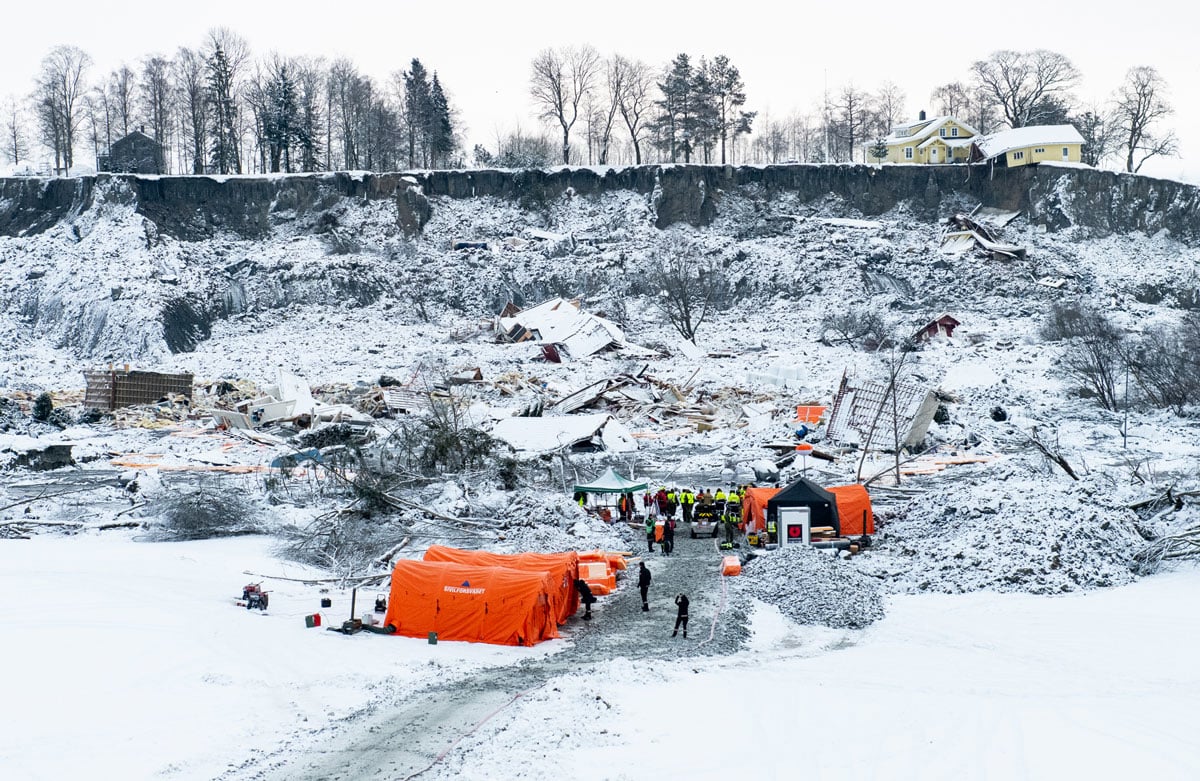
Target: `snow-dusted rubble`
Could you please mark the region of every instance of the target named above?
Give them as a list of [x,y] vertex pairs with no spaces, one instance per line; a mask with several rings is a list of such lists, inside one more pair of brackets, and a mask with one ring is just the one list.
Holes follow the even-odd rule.
[[873,548],[858,558],[860,569],[884,580],[892,590],[958,593],[985,589],[1050,594],[1127,584],[1135,578],[1130,569],[1132,554],[1145,540],[1137,530],[1138,518],[1125,504],[1111,480],[1094,473],[1077,482],[1061,474],[1034,474],[1022,464],[999,464],[961,480],[946,480],[907,504],[882,526]]
[[797,623],[822,625],[833,628],[863,628],[884,617],[885,611],[882,591],[878,583],[860,572],[854,564],[833,555],[831,551],[824,551],[801,545],[792,545],[761,554],[749,560],[743,568],[742,577],[732,579],[737,589],[776,607],[785,615]]

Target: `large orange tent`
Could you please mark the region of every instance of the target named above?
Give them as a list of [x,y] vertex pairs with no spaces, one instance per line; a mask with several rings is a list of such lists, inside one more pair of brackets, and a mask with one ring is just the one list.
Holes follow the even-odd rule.
[[556,589],[548,572],[526,572],[509,568],[465,565],[447,562],[400,560],[394,568],[388,605],[384,623],[401,636],[424,637],[435,631],[440,639],[510,645],[530,645],[559,636],[554,613],[550,606],[550,596]]
[[[874,519],[869,496],[865,487],[861,483],[841,486],[830,486],[824,489],[835,495],[840,533],[844,536],[856,536],[875,533]],[[742,505],[743,511],[743,518],[749,530],[764,531],[766,527],[766,513],[768,501],[783,489],[777,488],[748,488]]]
[[835,495],[840,525],[840,535],[848,537],[875,533],[874,519],[870,499],[865,486],[858,484],[837,486],[827,486],[827,490]]
[[574,583],[579,576],[580,555],[573,551],[561,553],[529,553],[507,554],[459,549],[447,546],[431,545],[424,554],[424,561],[437,561],[479,566],[501,566],[528,572],[549,572],[555,589],[550,595],[550,605],[558,624],[564,624],[578,610],[579,596]]

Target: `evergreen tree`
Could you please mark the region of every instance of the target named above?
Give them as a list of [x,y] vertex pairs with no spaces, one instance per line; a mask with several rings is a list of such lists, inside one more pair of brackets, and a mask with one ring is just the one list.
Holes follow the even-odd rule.
[[427,121],[427,134],[430,162],[432,166],[444,165],[449,156],[456,148],[450,109],[448,101],[435,71],[430,87],[429,106]]
[[407,131],[407,144],[408,168],[416,167],[419,160],[425,167],[429,165],[428,135],[431,124],[430,112],[431,88],[427,71],[418,59],[414,58],[411,62],[410,69],[403,74],[404,90],[404,118]]
[[208,60],[208,101],[212,114],[210,156],[210,170],[220,174],[241,173],[241,166],[237,127],[237,109],[234,93],[233,72],[223,47],[217,44]]
[[280,63],[268,81],[262,131],[268,152],[270,171],[291,173],[291,153],[294,146],[298,146],[300,135],[298,124],[299,115],[296,85],[286,63]]
[[746,101],[745,86],[736,67],[732,65],[726,55],[717,55],[708,71],[708,83],[716,130],[721,146],[721,164],[727,163],[727,144],[732,137],[749,132],[755,113],[740,111]]
[[707,164],[712,162],[712,154],[720,135],[719,129],[720,117],[715,90],[714,76],[711,64],[702,56],[699,67],[695,70],[693,83],[694,107],[692,114],[685,122],[692,149],[701,149],[703,153],[703,162]]
[[871,156],[875,158],[877,163],[881,163],[888,155],[888,149],[885,141],[882,137],[876,139],[870,150]]
[[687,53],[679,53],[671,63],[658,86],[663,98],[655,103],[661,112],[655,123],[660,145],[668,150],[671,162],[677,162],[681,152],[685,162],[690,162],[692,149],[691,135],[695,106],[695,72]]

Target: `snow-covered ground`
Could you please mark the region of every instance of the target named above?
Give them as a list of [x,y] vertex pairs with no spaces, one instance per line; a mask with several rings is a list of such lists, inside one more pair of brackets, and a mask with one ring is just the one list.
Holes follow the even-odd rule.
[[[1200,627],[1191,606],[1200,595],[1200,573],[1189,567],[1138,580],[1128,565],[1145,539],[1195,521],[1194,507],[1136,512],[1129,506],[1164,492],[1195,490],[1200,447],[1196,418],[1138,407],[1115,414],[1080,396],[1061,370],[1062,346],[1038,334],[1051,303],[1085,297],[1132,331],[1175,323],[1200,297],[1199,252],[1166,234],[1098,236],[1071,227],[1053,233],[1019,216],[1002,237],[1030,250],[1024,261],[939,253],[942,224],[915,218],[905,204],[869,219],[840,203],[754,189],[723,193],[713,226],[654,228],[651,199],[633,192],[558,199],[531,211],[502,199],[438,200],[421,239],[399,235],[392,201],[337,204],[336,238],[281,219],[268,237],[184,241],[159,234],[113,183],[89,210],[34,236],[0,237],[0,398],[0,436],[73,443],[77,469],[46,475],[0,470],[0,525],[33,530],[34,539],[0,539],[0,645],[5,652],[5,708],[0,709],[0,774],[17,778],[261,778],[264,753],[321,753],[330,728],[349,730],[428,685],[451,687],[491,671],[552,664],[574,648],[572,635],[529,650],[338,634],[304,627],[304,615],[322,611],[328,624],[349,617],[348,593],[333,590],[334,608],[321,611],[319,588],[276,578],[267,615],[232,606],[243,585],[263,575],[310,579],[332,576],[289,561],[266,536],[171,544],[134,541],[142,530],[96,531],[101,524],[158,522],[156,501],[180,485],[179,468],[262,467],[292,449],[235,439],[191,421],[168,431],[81,423],[62,431],[27,416],[38,391],[79,391],[82,369],[114,362],[266,385],[288,370],[335,395],[370,387],[384,375],[419,384],[477,366],[485,381],[457,391],[474,395],[471,423],[520,410],[532,397],[491,384],[508,379],[556,398],[622,372],[646,371],[716,411],[714,431],[629,408],[614,411],[641,443],[637,453],[575,455],[568,464],[532,461],[542,483],[513,497],[494,485],[434,484],[419,498],[442,514],[524,517],[476,543],[511,550],[626,546],[629,541],[582,521],[560,489],[612,465],[629,474],[713,485],[772,455],[765,443],[791,436],[794,404],[828,404],[844,371],[880,378],[885,361],[868,351],[819,341],[827,314],[868,307],[905,334],[945,311],[962,321],[958,331],[911,354],[906,376],[945,392],[945,418],[931,427],[930,440],[987,454],[989,461],[905,479],[904,493],[879,492],[877,545],[843,564],[879,585],[885,616],[861,631],[797,625],[764,603],[753,602],[754,641],[731,657],[615,658],[549,679],[458,740],[425,777],[638,778],[1192,778],[1200,776],[1200,745],[1190,722],[1200,676],[1189,663]],[[489,321],[511,297],[529,305],[557,295],[581,296],[587,309],[620,320],[630,341],[661,351],[654,359],[611,354],[548,365],[535,345],[496,343]],[[654,266],[678,251],[721,262],[738,297],[699,329],[698,345],[717,356],[690,360],[647,296],[644,280]],[[220,484],[258,500],[268,529],[297,528],[334,504],[310,483],[266,504],[265,478],[249,474]],[[217,316],[189,351],[163,329],[165,305],[183,298]],[[859,460],[850,452],[831,464],[810,459],[805,466],[828,485],[853,481]],[[411,535],[410,556],[449,533],[403,519],[392,542]],[[1076,483],[1029,445],[1034,431],[1077,469]],[[602,238],[598,245],[566,239],[502,244],[531,231]],[[87,480],[99,487],[47,498],[55,479]],[[694,613],[692,641],[702,642],[715,616]],[[492,241],[490,250],[449,251],[451,239]],[[762,425],[742,419],[748,402],[772,410]],[[873,458],[862,474],[886,471],[888,460]],[[976,204],[944,203],[942,217]]]
[[[890,597],[887,617],[865,630],[837,630],[793,625],[774,608],[758,603],[750,646],[733,657],[612,661],[555,677],[482,723],[458,743],[427,775],[436,778],[816,778],[1191,779],[1200,774],[1200,738],[1193,727],[1200,677],[1193,658],[1200,635],[1200,571],[1190,567],[1118,588],[1054,597],[993,593]],[[321,752],[320,728],[429,684],[450,688],[482,670],[555,655],[572,643],[570,626],[564,638],[527,649],[367,635],[351,636],[305,627],[304,616],[317,611],[333,622],[349,614],[349,594],[273,580],[267,614],[234,606],[249,571],[289,577],[320,575],[274,558],[265,537],[182,543],[141,543],[119,533],[11,541],[0,545],[0,591],[5,597],[0,643],[5,650],[5,707],[0,712],[0,761],[6,777],[23,779],[238,778],[245,757],[297,736],[304,751]],[[703,642],[718,614],[693,614],[691,643]],[[373,593],[359,593],[359,613],[369,611]],[[320,596],[331,596],[334,607],[321,610]]]

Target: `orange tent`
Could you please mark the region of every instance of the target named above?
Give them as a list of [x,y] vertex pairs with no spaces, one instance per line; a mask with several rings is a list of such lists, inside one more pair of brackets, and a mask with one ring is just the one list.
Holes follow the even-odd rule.
[[766,527],[766,514],[767,502],[781,490],[780,488],[753,487],[747,488],[742,503],[743,520],[748,531],[764,531]]
[[528,572],[502,567],[472,566],[446,562],[402,560],[394,568],[388,605],[384,623],[401,636],[423,637],[435,631],[440,639],[510,645],[530,645],[559,636],[549,597],[555,590],[551,575],[545,572]]
[[[825,490],[835,494],[840,532],[843,536],[856,536],[875,533],[874,519],[869,496],[864,486],[860,484],[852,484],[843,486],[828,486]],[[749,530],[764,531],[766,526],[766,511],[768,501],[783,489],[773,488],[748,488],[743,503],[743,518]],[[863,515],[866,511],[866,522],[864,531]]]
[[870,499],[866,489],[861,483],[841,486],[829,486],[825,489],[835,494],[841,534],[848,537],[875,533],[874,519]]
[[579,596],[574,584],[579,575],[580,556],[575,552],[545,554],[538,553],[503,554],[484,551],[473,551],[432,544],[425,553],[424,560],[446,562],[477,566],[499,566],[529,572],[549,572],[555,589],[550,595],[550,604],[558,624],[564,624],[578,610]]

